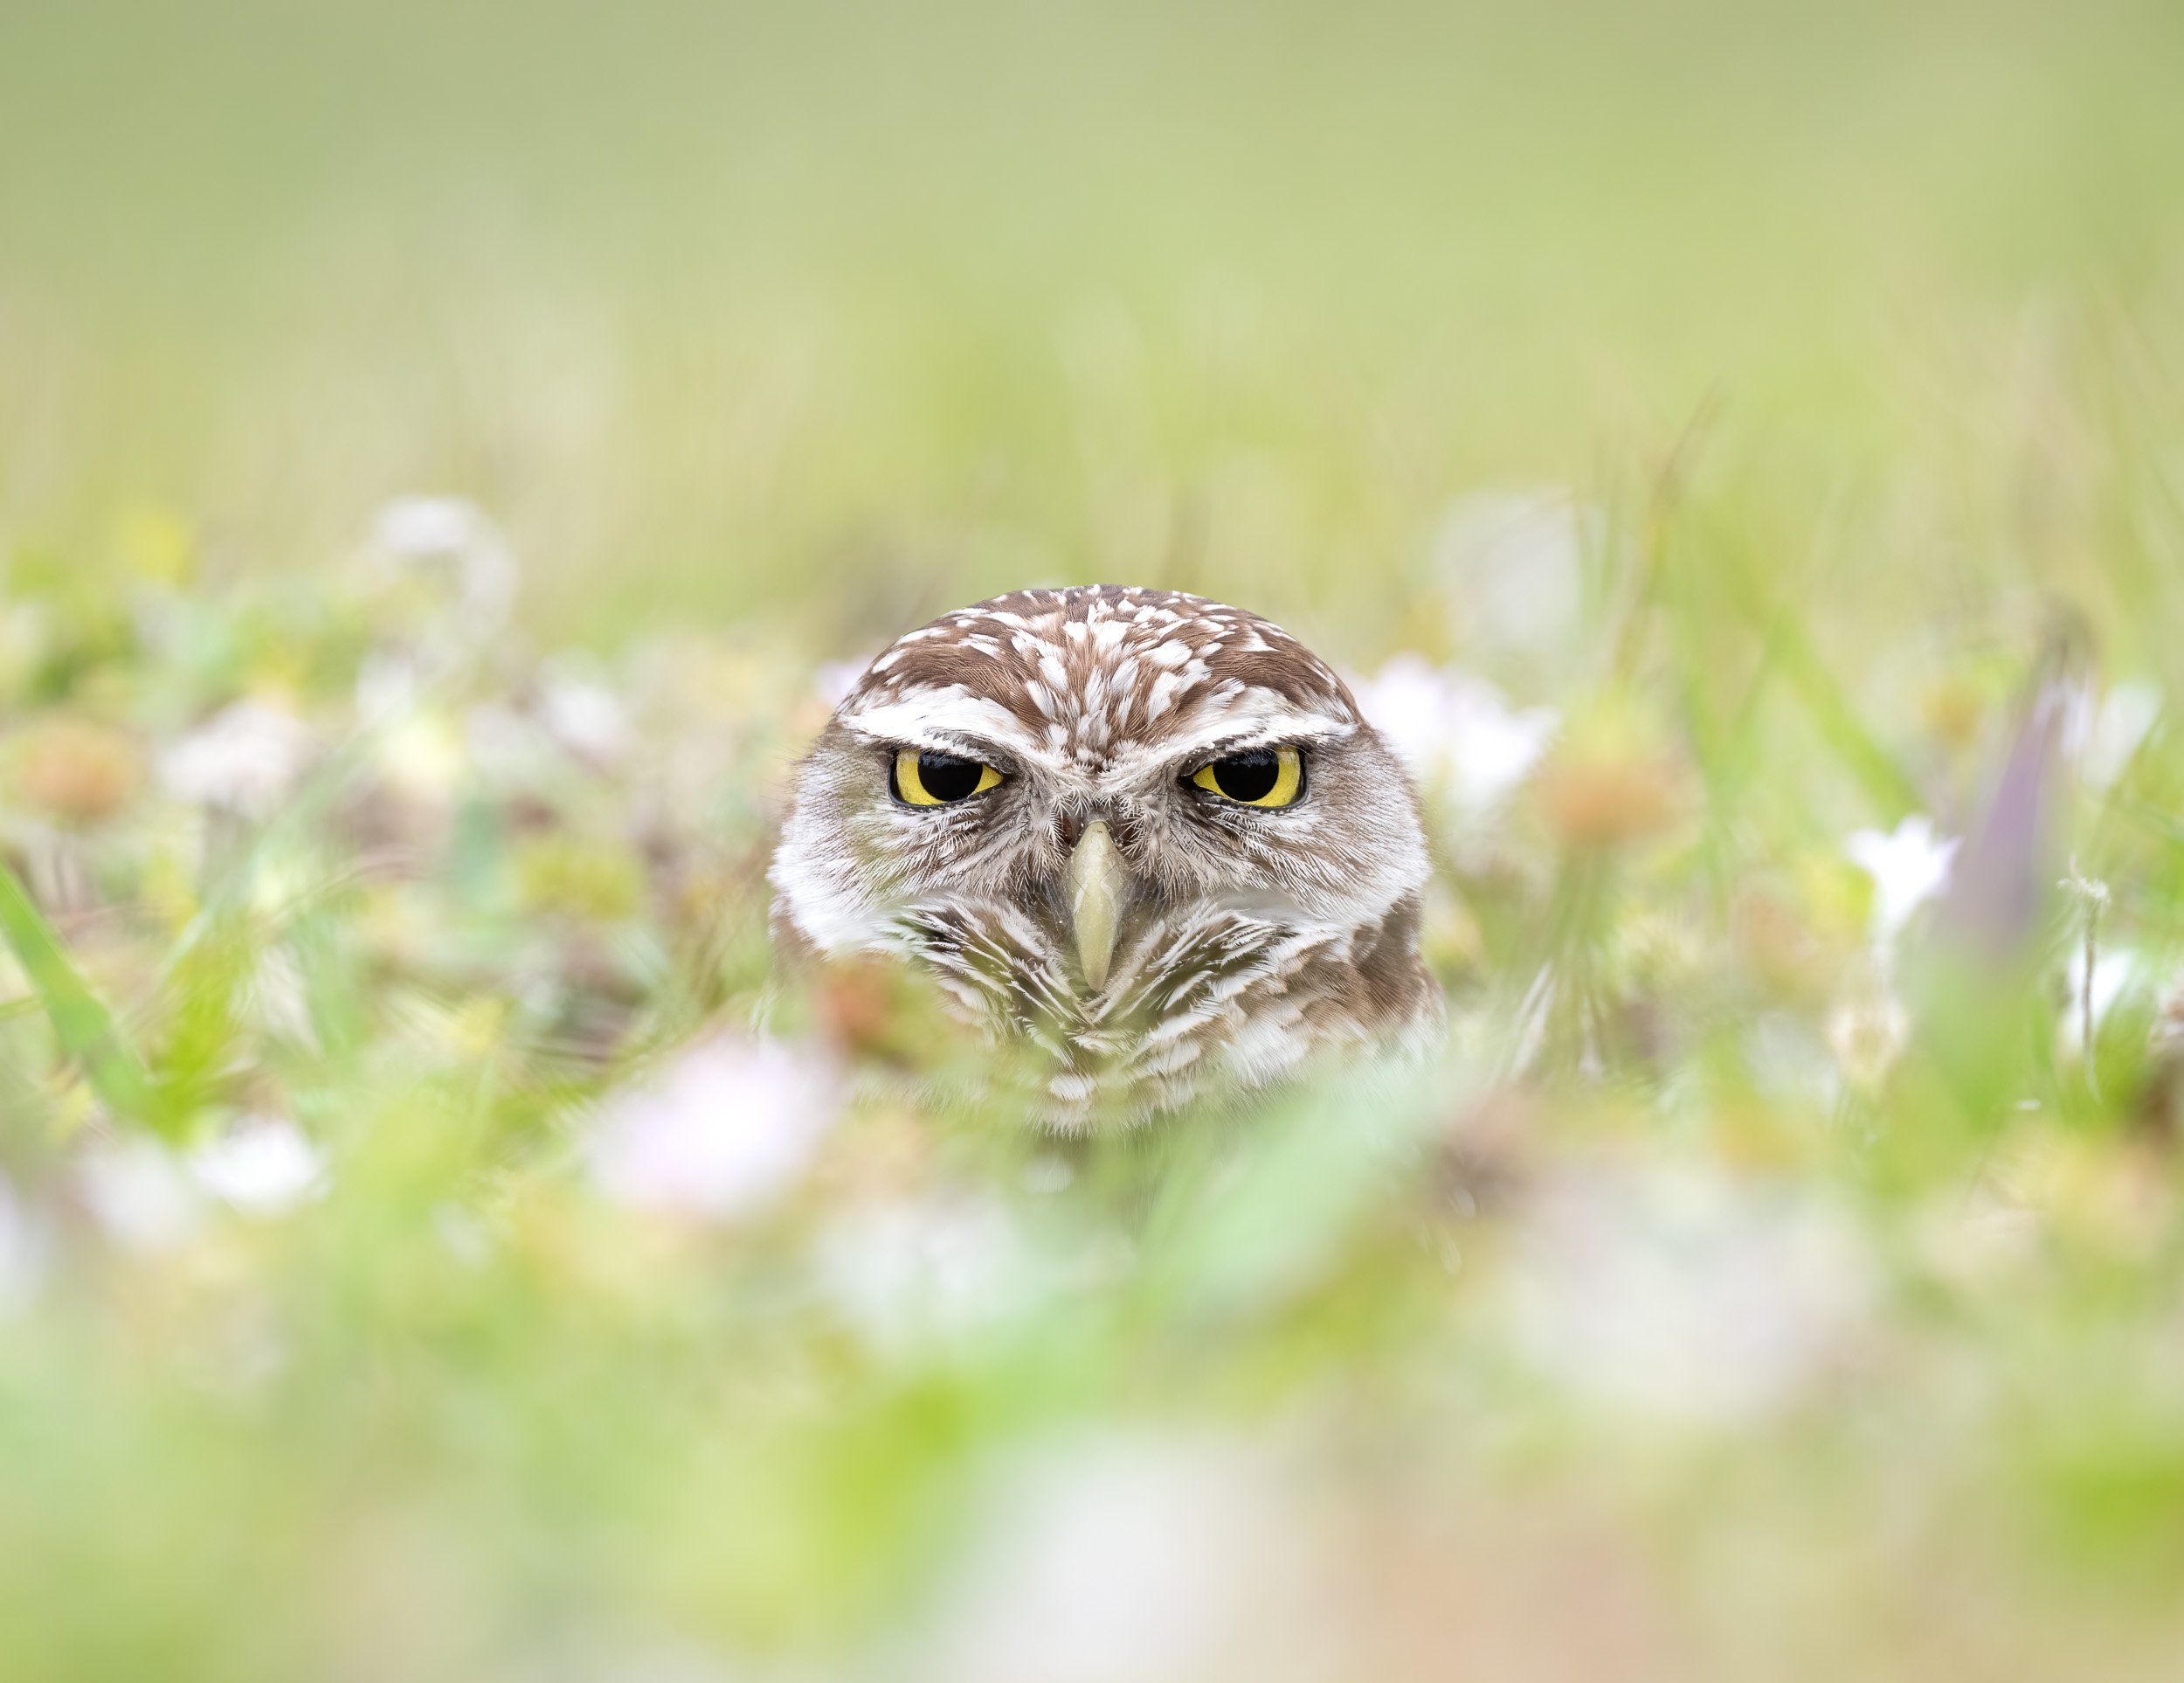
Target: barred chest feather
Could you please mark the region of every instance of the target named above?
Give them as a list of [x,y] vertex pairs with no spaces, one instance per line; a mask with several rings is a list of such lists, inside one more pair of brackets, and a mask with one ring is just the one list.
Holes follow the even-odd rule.
[[1441,992],[1417,955],[1418,902],[1410,897],[1371,923],[1344,927],[1294,923],[1232,909],[1199,908],[1151,921],[1123,944],[1105,989],[1084,988],[1048,921],[1006,904],[923,907],[902,921],[902,948],[930,970],[957,1015],[998,1039],[1022,1036],[1052,1059],[1040,1107],[1043,1121],[1059,1131],[1079,1132],[1098,1116],[1130,1122],[1211,1094],[1257,1089],[1290,1079],[1331,1054],[1420,1050],[1438,1035],[1445,1016]]

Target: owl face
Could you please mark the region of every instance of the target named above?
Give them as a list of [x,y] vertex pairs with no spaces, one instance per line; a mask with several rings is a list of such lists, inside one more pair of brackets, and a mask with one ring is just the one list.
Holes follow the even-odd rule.
[[1050,1122],[1079,1127],[1103,1106],[1132,1115],[1177,1104],[1212,1082],[1255,1086],[1294,1070],[1319,1048],[1410,1039],[1439,1020],[1440,996],[1416,954],[1419,894],[1428,868],[1415,798],[1404,774],[1331,669],[1281,629],[1245,611],[1176,593],[1106,586],[1020,591],[949,614],[900,638],[871,664],[804,763],[771,875],[784,936],[827,955],[895,953],[929,967],[957,1010],[996,1033],[1027,1036],[1053,1055],[1044,1097]]

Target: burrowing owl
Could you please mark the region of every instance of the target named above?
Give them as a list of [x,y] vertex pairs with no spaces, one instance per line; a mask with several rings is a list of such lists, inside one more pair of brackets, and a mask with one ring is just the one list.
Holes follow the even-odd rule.
[[1082,1126],[1096,1111],[1142,1116],[1213,1086],[1257,1086],[1289,1074],[1323,1050],[1397,1045],[1430,1038],[1443,1006],[1418,950],[1420,893],[1429,869],[1416,799],[1405,774],[1331,668],[1279,627],[1243,610],[1178,593],[1099,586],[1019,591],[948,614],[902,637],[874,660],[838,708],[798,776],[793,806],[771,869],[778,931],[824,954],[898,953],[929,966],[954,1007],[996,1033],[1029,1036],[1053,1056],[1046,1116],[1058,1127]]

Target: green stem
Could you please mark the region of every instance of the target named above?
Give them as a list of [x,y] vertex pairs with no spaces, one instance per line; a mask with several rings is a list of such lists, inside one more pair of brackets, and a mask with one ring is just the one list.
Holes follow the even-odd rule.
[[0,860],[0,932],[24,969],[66,1053],[79,1062],[93,1091],[110,1112],[134,1120],[149,1121],[153,1107],[151,1088],[143,1070],[121,1036],[109,1011],[71,962],[59,938],[15,873]]

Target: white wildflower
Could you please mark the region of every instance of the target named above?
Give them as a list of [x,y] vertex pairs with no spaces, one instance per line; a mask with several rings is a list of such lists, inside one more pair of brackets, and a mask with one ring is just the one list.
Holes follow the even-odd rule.
[[1871,1095],[1882,1087],[1910,1045],[1911,1017],[1895,988],[1897,942],[1917,913],[1946,889],[1959,841],[1939,836],[1925,814],[1904,817],[1891,833],[1863,829],[1846,840],[1845,855],[1871,879],[1874,887],[1870,922],[1872,948],[1866,970],[1835,1004],[1825,1027],[1828,1045],[1846,1086],[1855,1093]]
[[840,1107],[840,1080],[831,1061],[815,1048],[724,1035],[686,1051],[657,1073],[610,1102],[598,1120],[587,1147],[591,1174],[605,1196],[625,1204],[717,1219],[753,1213],[784,1195],[802,1175]]
[[75,1165],[79,1193],[94,1222],[110,1240],[128,1250],[145,1253],[169,1252],[189,1242],[203,1226],[205,1211],[200,1189],[171,1152],[153,1140],[139,1137],[103,1146],[85,1154]]
[[2070,694],[2063,710],[2063,748],[2077,763],[2081,776],[2094,790],[2106,790],[2122,775],[2164,710],[2160,693],[2151,685],[2128,680],[2114,686],[2104,697],[2090,686]]
[[474,505],[460,498],[412,495],[393,499],[380,509],[373,532],[374,547],[390,558],[404,561],[421,560],[459,551],[473,544],[490,524]]
[[468,642],[484,642],[505,624],[513,605],[519,570],[513,551],[494,522],[472,502],[455,497],[411,496],[393,500],[381,509],[366,550],[367,561],[382,574],[422,576],[442,583],[460,610],[462,622],[456,628]]
[[174,799],[259,820],[268,817],[289,795],[310,763],[315,750],[314,735],[306,722],[285,708],[263,700],[246,700],[234,703],[175,743],[160,759],[157,774],[162,789]]
[[275,1216],[324,1195],[330,1183],[325,1155],[290,1121],[276,1116],[255,1115],[241,1118],[224,1134],[197,1147],[189,1155],[190,1169],[199,1185],[242,1212],[253,1216]]
[[1845,852],[1852,862],[1868,873],[1875,886],[1872,926],[1875,941],[1884,947],[1892,942],[1920,907],[1940,893],[1946,886],[1959,840],[1939,836],[1931,819],[1921,813],[1905,817],[1891,833],[1863,829],[1848,838]]
[[1392,658],[1375,676],[1354,686],[1364,714],[1426,786],[1447,797],[1459,815],[1469,817],[1490,813],[1520,784],[1542,758],[1559,726],[1559,716],[1552,707],[1515,708],[1493,684],[1455,668],[1435,668],[1418,655],[1405,653]]
[[564,666],[548,672],[538,700],[538,713],[546,729],[569,750],[596,765],[612,765],[627,755],[634,736],[628,709],[620,695],[608,684]]
[[1545,1196],[1520,1233],[1508,1301],[1517,1350],[1538,1370],[1597,1404],[1704,1424],[1731,1424],[1760,1417],[1792,1403],[1840,1351],[1863,1320],[1874,1290],[1870,1259],[1848,1221],[1830,1208],[1787,1195],[1751,1192],[1717,1172],[1688,1169],[1572,1181]]

